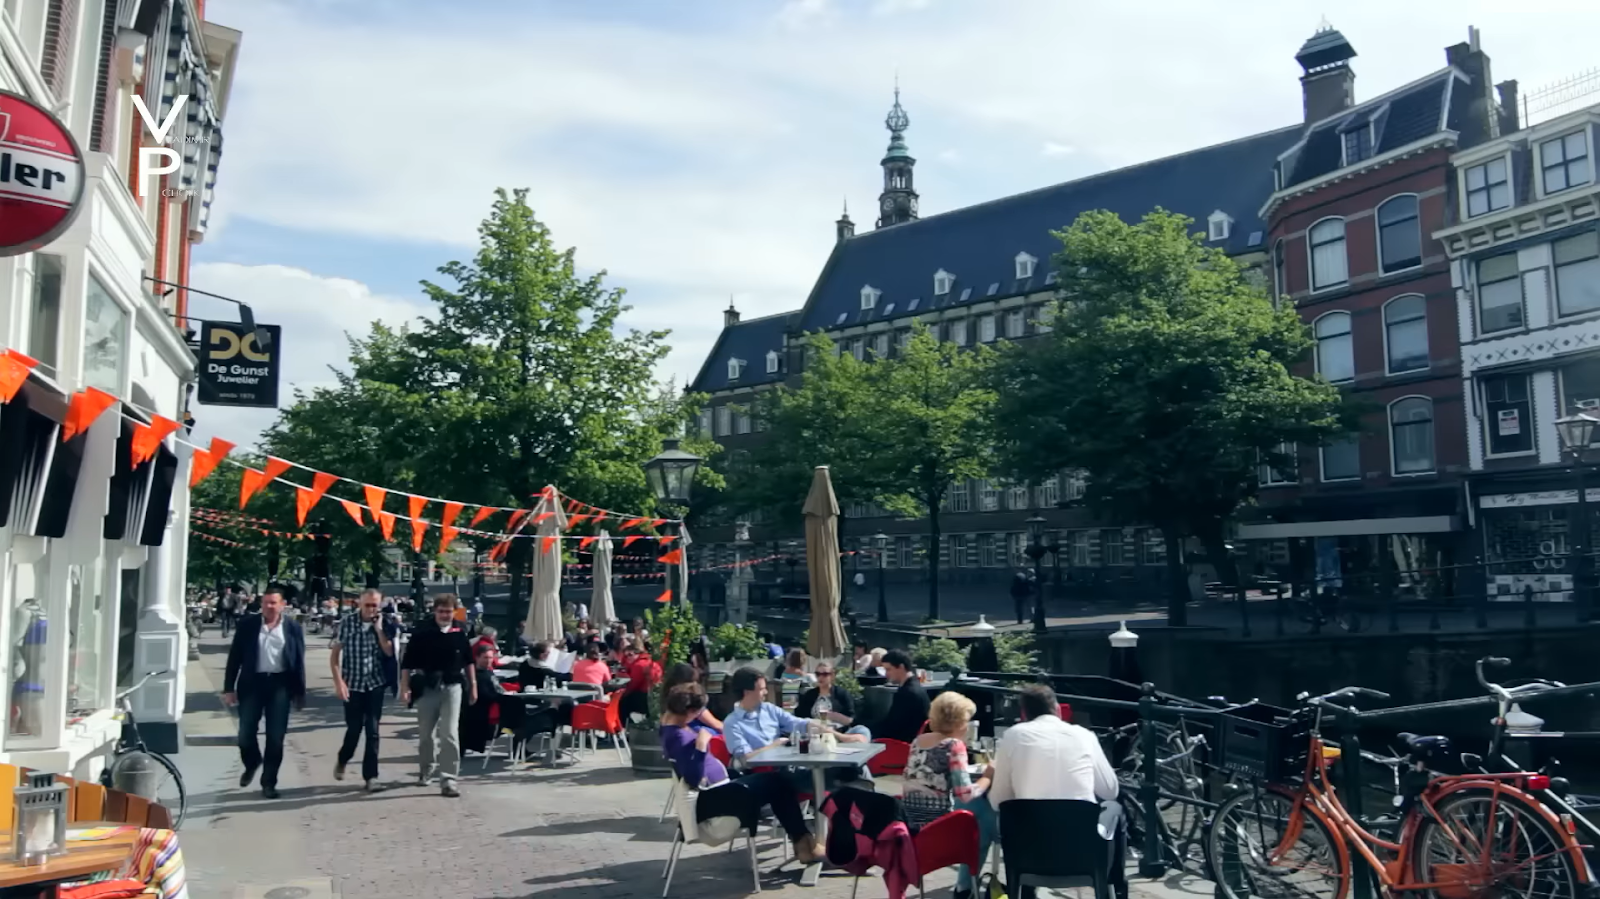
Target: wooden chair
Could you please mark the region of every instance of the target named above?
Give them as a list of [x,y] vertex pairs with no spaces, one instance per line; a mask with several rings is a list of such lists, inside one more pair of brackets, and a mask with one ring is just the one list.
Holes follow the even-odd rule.
[[21,783],[22,769],[17,766],[6,764],[0,764],[0,827],[4,828],[3,832],[8,833],[13,832],[15,823],[14,790]]
[[74,822],[89,822],[104,821],[107,798],[107,789],[98,783],[80,782],[72,789],[70,820]]

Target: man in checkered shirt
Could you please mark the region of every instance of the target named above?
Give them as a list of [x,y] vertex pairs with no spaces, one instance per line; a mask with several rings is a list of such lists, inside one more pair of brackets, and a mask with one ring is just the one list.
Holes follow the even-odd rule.
[[344,704],[346,729],[342,746],[338,753],[334,774],[335,779],[343,780],[346,768],[364,731],[365,735],[362,775],[367,792],[377,792],[382,788],[378,781],[378,726],[386,690],[385,658],[394,656],[394,647],[380,615],[381,591],[367,588],[360,596],[357,610],[344,616],[339,623],[330,658],[330,665],[337,692]]

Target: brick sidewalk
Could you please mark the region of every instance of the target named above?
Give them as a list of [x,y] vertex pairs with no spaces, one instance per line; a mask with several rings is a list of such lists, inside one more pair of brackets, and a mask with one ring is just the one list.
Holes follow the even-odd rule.
[[[219,682],[224,649],[214,634],[208,634],[200,662],[191,663],[190,711],[185,722],[187,744],[179,759],[191,792],[190,817],[181,835],[194,899],[508,899],[552,895],[605,899],[660,895],[662,873],[674,833],[673,824],[659,822],[668,782],[638,779],[606,748],[566,770],[510,773],[495,763],[484,774],[481,759],[468,759],[459,801],[410,785],[416,760],[416,716],[392,706],[382,726],[383,778],[398,785],[378,796],[361,793],[355,770],[344,784],[332,780],[332,765],[342,731],[342,714],[331,692],[324,642],[313,638],[308,660],[313,686],[309,707],[291,718],[288,753],[276,802],[237,788],[237,751],[231,747],[232,718],[221,708],[210,685]],[[671,895],[685,899],[711,899],[751,895],[746,856],[690,846],[679,863]],[[831,899],[850,895],[852,877],[830,873],[815,890],[799,887],[797,864],[779,865],[782,850],[769,838],[760,843],[763,893]],[[1136,899],[1173,899],[1179,894],[1210,895],[1210,883],[1175,878],[1167,882],[1135,881]],[[947,896],[954,872],[940,872],[927,880],[931,896]],[[862,880],[860,899],[885,896],[882,881]]]

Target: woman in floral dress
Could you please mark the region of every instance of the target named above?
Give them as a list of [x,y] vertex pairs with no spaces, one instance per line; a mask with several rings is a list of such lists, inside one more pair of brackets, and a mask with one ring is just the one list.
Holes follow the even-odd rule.
[[[944,691],[934,699],[929,708],[929,731],[913,741],[903,776],[902,806],[908,826],[917,829],[956,809],[971,810],[978,819],[980,830],[979,859],[986,859],[996,830],[997,817],[985,797],[993,771],[986,768],[976,780],[972,778],[964,738],[976,708],[970,699],[952,691]],[[972,873],[960,865],[955,896],[971,896]]]

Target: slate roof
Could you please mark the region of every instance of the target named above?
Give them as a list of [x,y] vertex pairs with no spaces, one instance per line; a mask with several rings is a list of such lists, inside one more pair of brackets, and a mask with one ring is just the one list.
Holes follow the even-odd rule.
[[[722,331],[689,389],[698,392],[712,392],[779,382],[786,376],[781,361],[779,372],[769,374],[766,370],[767,352],[775,350],[784,355],[785,332],[794,326],[799,314],[798,310],[742,321]],[[738,381],[729,381],[728,362],[730,358],[740,358],[746,363]]]
[[[1471,98],[1463,74],[1452,68],[1447,68],[1389,93],[1365,102],[1313,126],[1301,141],[1291,148],[1278,163],[1284,189],[1313,180],[1343,168],[1343,135],[1370,122],[1374,127],[1373,155],[1377,156],[1424,139],[1443,130],[1459,129]],[[1447,103],[1451,108],[1449,117],[1442,115]]]
[[[1263,199],[1273,193],[1273,164],[1300,136],[1299,125],[1169,157],[860,234],[838,244],[815,285],[798,324],[800,331],[824,330],[1044,290],[1052,256],[1060,246],[1049,232],[1067,227],[1081,212],[1105,208],[1135,222],[1157,206],[1192,217],[1201,231],[1212,212],[1220,208],[1234,220],[1228,238],[1219,244],[1231,254],[1263,249],[1265,226],[1257,214]],[[1032,279],[1016,279],[1015,256],[1024,251],[1038,260]],[[957,277],[949,294],[934,298],[934,273],[941,269]],[[873,311],[861,310],[861,288],[868,284],[882,292]],[[720,350],[714,357],[722,365],[728,353]]]

